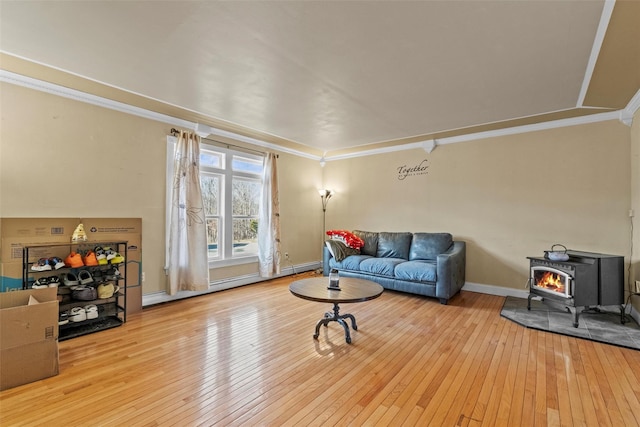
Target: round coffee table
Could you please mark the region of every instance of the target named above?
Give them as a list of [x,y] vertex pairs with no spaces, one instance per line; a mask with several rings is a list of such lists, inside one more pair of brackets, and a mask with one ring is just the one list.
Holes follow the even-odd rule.
[[292,282],[289,288],[290,292],[297,297],[308,300],[333,304],[333,312],[326,312],[321,320],[317,323],[313,337],[314,339],[318,339],[320,327],[322,325],[327,326],[329,322],[334,321],[343,326],[345,333],[345,339],[347,343],[351,343],[350,329],[344,319],[346,318],[350,319],[354,330],[358,330],[355,318],[352,314],[339,314],[339,303],[353,303],[367,301],[379,297],[382,293],[384,289],[381,285],[371,281],[357,278],[340,278],[339,284],[340,290],[328,289],[329,283],[329,277],[323,277],[321,278],[312,278],[304,279]]

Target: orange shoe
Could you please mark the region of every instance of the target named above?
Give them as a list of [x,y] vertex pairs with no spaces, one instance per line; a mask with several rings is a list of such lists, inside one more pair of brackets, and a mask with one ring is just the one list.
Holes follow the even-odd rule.
[[81,255],[80,254],[73,251],[65,258],[64,262],[67,267],[76,268],[84,266]]
[[97,266],[99,265],[98,261],[94,252],[90,250],[89,249],[83,258],[84,264],[86,266]]

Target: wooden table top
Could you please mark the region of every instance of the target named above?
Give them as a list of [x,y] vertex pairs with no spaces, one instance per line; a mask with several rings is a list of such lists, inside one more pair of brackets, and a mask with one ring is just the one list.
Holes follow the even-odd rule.
[[379,297],[382,293],[384,289],[381,285],[371,281],[357,278],[344,277],[339,279],[340,291],[328,289],[329,281],[329,277],[318,277],[294,281],[289,287],[291,293],[298,297],[312,301],[334,303],[345,303],[360,302],[370,300]]

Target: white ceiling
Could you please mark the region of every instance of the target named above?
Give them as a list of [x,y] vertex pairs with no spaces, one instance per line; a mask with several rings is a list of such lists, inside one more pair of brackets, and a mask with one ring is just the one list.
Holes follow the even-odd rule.
[[226,122],[327,152],[580,107],[581,92],[589,69],[589,63],[605,1],[476,1],[230,1],[90,1],[0,2],[0,51],[192,111],[218,122]]

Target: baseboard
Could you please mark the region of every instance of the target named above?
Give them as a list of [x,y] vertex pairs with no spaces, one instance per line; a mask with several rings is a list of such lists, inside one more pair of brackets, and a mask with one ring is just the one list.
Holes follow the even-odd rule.
[[520,290],[511,288],[507,288],[498,286],[475,283],[471,282],[465,282],[465,284],[462,288],[462,290],[467,291],[487,294],[499,296],[511,296],[521,298],[527,298],[529,294],[528,290]]
[[[163,291],[144,295],[142,297],[142,306],[145,307],[153,305],[215,292],[260,282],[278,277],[282,277],[309,271],[315,270],[323,266],[317,262],[312,262],[283,268],[280,274],[268,279],[261,277],[257,273],[253,274],[214,281],[210,282],[209,290],[203,291],[182,291],[172,296]],[[499,296],[511,296],[519,298],[527,298],[529,294],[528,290],[520,290],[516,289],[470,282],[466,282],[461,290]],[[627,313],[640,325],[640,312],[630,305]]]
[[315,262],[282,268],[280,274],[269,278],[262,277],[257,273],[225,279],[214,280],[210,282],[209,287],[206,291],[181,291],[172,296],[163,291],[142,295],[142,306],[144,307],[192,297],[202,295],[256,283],[275,278],[287,276],[317,269],[321,266],[318,262]]

